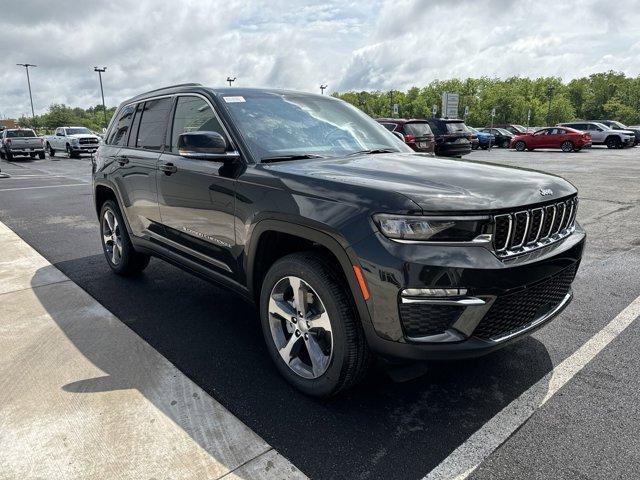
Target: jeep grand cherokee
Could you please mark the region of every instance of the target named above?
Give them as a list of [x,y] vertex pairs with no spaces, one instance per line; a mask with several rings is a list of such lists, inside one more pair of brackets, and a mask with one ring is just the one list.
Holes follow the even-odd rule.
[[194,273],[218,281],[257,303],[267,348],[282,376],[305,393],[325,397],[351,386],[363,377],[373,355],[404,359],[449,359],[482,355],[523,337],[556,316],[571,301],[571,285],[583,252],[585,233],[576,221],[577,190],[562,178],[529,170],[435,157],[414,152],[392,133],[353,106],[332,97],[287,91],[254,89],[214,89],[189,84],[153,91],[125,101],[118,109],[95,159],[93,180],[95,204],[106,259],[112,271],[123,276],[139,273],[148,265],[150,256],[160,257]]

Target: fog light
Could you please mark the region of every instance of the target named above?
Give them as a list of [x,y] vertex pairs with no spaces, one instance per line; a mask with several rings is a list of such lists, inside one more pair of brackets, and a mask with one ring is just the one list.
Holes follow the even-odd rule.
[[446,288],[442,289],[438,288],[437,289],[429,288],[418,288],[420,289],[413,288],[408,289],[404,289],[401,293],[402,296],[417,297],[445,297],[462,296],[467,294],[467,288]]

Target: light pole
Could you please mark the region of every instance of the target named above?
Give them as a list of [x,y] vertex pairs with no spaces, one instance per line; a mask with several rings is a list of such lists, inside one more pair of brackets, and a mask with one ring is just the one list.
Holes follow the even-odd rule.
[[321,94],[324,94],[324,90],[328,87],[327,86],[326,84],[321,84],[319,88],[320,88],[321,92]]
[[231,87],[233,82],[236,80],[236,77],[232,77],[228,76],[226,80],[228,83],[229,81],[229,86]]
[[104,119],[104,123],[105,129],[107,126],[107,122],[106,107],[104,98],[103,85],[101,74],[105,72],[106,71],[106,67],[98,68],[100,67],[94,67],[94,71],[98,73],[101,92],[102,103],[103,107]]
[[25,67],[28,84],[28,85],[32,115],[33,125],[35,129],[36,126],[35,113],[34,111],[30,81],[29,71],[29,67],[37,67],[37,65],[35,65],[26,63],[24,64],[16,64],[17,66],[21,66]]

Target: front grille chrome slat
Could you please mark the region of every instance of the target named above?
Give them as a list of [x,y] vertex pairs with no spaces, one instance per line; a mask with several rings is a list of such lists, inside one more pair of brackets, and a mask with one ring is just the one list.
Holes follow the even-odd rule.
[[502,214],[494,216],[494,228],[493,243],[496,254],[500,257],[506,257],[521,254],[557,241],[571,234],[574,230],[577,207],[577,198],[573,198],[541,207]]

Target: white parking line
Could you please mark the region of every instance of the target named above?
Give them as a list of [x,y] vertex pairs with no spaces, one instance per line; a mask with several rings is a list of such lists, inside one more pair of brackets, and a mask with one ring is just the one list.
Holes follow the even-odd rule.
[[88,182],[84,183],[69,184],[55,185],[43,186],[23,187],[0,189],[0,192],[6,191],[10,191],[27,190],[34,189],[53,188],[66,187],[85,186],[89,184]]
[[640,316],[640,295],[602,329],[575,352],[552,370],[480,428],[423,479],[426,480],[454,479],[459,480],[465,479],[542,406],[630,325]]

